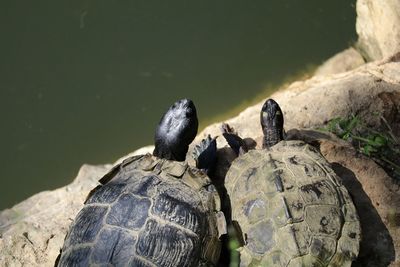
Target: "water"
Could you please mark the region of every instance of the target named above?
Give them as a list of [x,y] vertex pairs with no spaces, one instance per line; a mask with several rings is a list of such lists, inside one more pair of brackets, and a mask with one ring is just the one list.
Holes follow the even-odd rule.
[[227,111],[258,94],[268,83],[278,83],[287,76],[303,69],[309,64],[318,64],[356,41],[354,0],[321,1],[317,0],[201,1],[70,1],[4,1],[0,3],[0,112],[1,168],[0,209],[8,207],[39,191],[56,188],[71,182],[82,163],[101,164],[114,161],[119,157],[140,147],[152,143],[154,129],[162,113],[174,100],[186,97],[193,99],[197,105],[200,122]]

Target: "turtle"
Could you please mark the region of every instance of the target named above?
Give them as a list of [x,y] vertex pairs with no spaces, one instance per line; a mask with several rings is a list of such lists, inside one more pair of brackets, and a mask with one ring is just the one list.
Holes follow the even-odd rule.
[[223,134],[228,143],[238,156],[233,160],[225,178],[225,185],[231,204],[231,220],[241,245],[238,249],[240,256],[240,266],[350,266],[353,260],[358,256],[361,233],[359,218],[351,197],[346,189],[327,161],[316,148],[300,140],[285,140],[284,122],[283,113],[277,102],[272,99],[267,99],[262,107],[260,117],[263,134],[262,149],[247,150],[244,142],[229,125],[223,126]]
[[153,153],[129,157],[113,168],[99,180],[100,184],[90,192],[82,208],[77,215],[67,234],[59,256],[54,265],[59,266],[134,266],[146,267],[163,266],[216,266],[221,248],[219,234],[224,224],[224,217],[220,210],[220,200],[216,190],[207,174],[207,170],[211,168],[216,156],[216,140],[209,136],[194,148],[198,168],[187,164],[185,160],[189,145],[194,139],[197,133],[198,122],[196,110],[193,101],[185,98],[174,103],[163,116],[157,127],[155,135],[155,147]]

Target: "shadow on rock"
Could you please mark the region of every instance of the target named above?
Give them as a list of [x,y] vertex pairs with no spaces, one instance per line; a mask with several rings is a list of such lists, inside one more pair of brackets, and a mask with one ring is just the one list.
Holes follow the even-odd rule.
[[[225,177],[233,160],[237,157],[233,150],[229,147],[225,147],[218,150],[217,154],[217,158],[216,167],[213,173],[210,173],[209,175],[213,182],[217,190],[221,200],[221,209],[223,212],[227,222],[228,229],[230,229],[231,223],[231,204],[229,196],[225,187]],[[230,262],[231,252],[229,246],[230,236],[229,232],[221,237],[222,247],[220,259],[217,266],[225,267],[230,266]]]
[[338,163],[332,163],[331,165],[336,174],[341,177],[344,185],[347,188],[351,195],[359,216],[362,230],[362,240],[360,246],[360,251],[358,259],[353,263],[352,267],[365,267],[370,266],[372,267],[387,266],[394,260],[395,256],[393,241],[388,230],[373,205],[370,199],[363,189],[361,184],[357,179],[353,172]]

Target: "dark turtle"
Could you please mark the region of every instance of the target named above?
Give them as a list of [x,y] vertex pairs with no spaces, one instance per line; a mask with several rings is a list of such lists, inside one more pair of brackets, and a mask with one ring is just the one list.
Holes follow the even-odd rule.
[[155,134],[155,148],[153,154],[130,157],[115,167],[100,180],[100,185],[90,192],[83,208],[78,214],[71,226],[56,265],[61,266],[155,266],[215,266],[220,254],[220,244],[217,226],[223,218],[220,212],[220,202],[216,191],[206,173],[206,169],[210,168],[216,153],[216,139],[207,138],[195,149],[198,165],[202,166],[203,170],[188,166],[185,160],[189,145],[197,134],[198,121],[195,106],[191,100],[183,99],[173,104],[161,119]]
[[313,147],[300,140],[284,141],[283,115],[279,106],[274,100],[268,99],[261,109],[261,124],[264,135],[263,142],[263,149],[247,151],[242,139],[233,133],[229,126],[225,126],[224,136],[230,145],[240,156],[234,160],[226,176],[226,188],[231,201],[233,225],[239,226],[239,235],[243,238],[243,246],[239,248],[240,256],[240,266],[348,266],[357,256],[359,251],[360,233],[360,225],[357,213],[348,192],[323,156]]

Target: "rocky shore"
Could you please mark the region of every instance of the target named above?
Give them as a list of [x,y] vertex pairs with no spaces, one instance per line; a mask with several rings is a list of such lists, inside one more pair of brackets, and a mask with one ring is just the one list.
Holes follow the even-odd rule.
[[[396,0],[357,0],[357,20],[356,27],[359,38],[355,45],[332,57],[319,67],[311,79],[295,82],[270,96],[278,102],[284,112],[286,129],[290,137],[303,139],[317,146],[343,180],[353,198],[360,217],[363,238],[359,258],[353,266],[400,266],[400,183],[370,158],[362,154],[348,142],[339,139],[331,134],[318,132],[310,130],[323,126],[332,118],[356,115],[372,128],[377,129],[388,125],[392,130],[395,137],[400,138],[400,2]],[[90,190],[97,185],[97,180],[111,168],[113,164],[96,166],[83,165],[73,183],[58,189],[37,194],[11,208],[0,212],[0,266],[53,266],[71,221],[82,207],[84,199]],[[237,116],[226,121],[245,137],[250,137],[260,144],[261,132],[259,125],[259,112],[262,102],[244,110]],[[197,136],[195,143],[207,135],[220,135],[220,122],[207,127]],[[222,177],[227,167],[226,163],[220,161],[219,174]],[[152,150],[150,145],[133,153],[142,154]],[[226,145],[222,138],[218,138],[218,147],[222,148]]]

